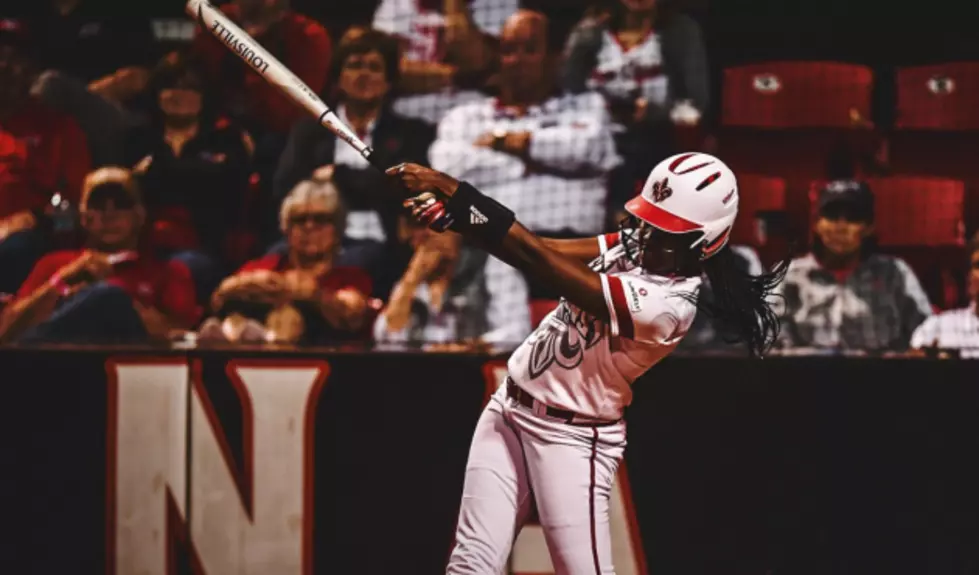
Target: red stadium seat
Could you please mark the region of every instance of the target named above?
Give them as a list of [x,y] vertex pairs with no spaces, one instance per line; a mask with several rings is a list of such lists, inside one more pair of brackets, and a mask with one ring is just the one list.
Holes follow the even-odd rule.
[[979,131],[979,107],[975,106],[979,98],[979,62],[960,62],[934,65],[899,68],[896,73],[897,93],[897,113],[895,121],[895,129],[906,130]]
[[932,175],[953,178],[970,179],[979,177],[979,114],[979,62],[962,62],[903,68],[897,71],[897,111],[894,131],[890,139],[889,164],[896,173]]
[[725,69],[722,108],[722,125],[718,139],[718,153],[737,170],[781,176],[804,182],[814,179],[841,175],[850,168],[830,170],[830,164],[849,166],[859,165],[873,151],[875,136],[870,118],[873,74],[869,67],[825,62],[772,62]]
[[731,237],[733,243],[758,247],[767,243],[767,229],[764,229],[763,216],[765,212],[784,212],[786,208],[786,182],[782,178],[751,174],[739,174],[737,178],[739,190],[739,204],[738,209],[740,216],[735,222]]
[[722,122],[724,126],[731,126],[773,129],[796,128],[826,128],[849,129],[870,127],[871,98],[873,83],[873,71],[868,67],[849,64],[825,62],[772,62],[729,68],[724,71]]

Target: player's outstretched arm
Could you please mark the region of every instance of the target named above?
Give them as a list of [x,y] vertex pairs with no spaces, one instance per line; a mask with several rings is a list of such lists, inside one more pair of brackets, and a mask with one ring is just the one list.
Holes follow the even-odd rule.
[[[514,219],[511,212],[484,196],[467,184],[462,184],[446,174],[414,164],[402,164],[388,170],[388,174],[398,178],[410,192],[420,195],[404,203],[411,208],[414,216],[427,225],[435,225],[447,209],[460,212],[452,215],[455,222],[449,228],[475,241],[496,257],[550,287],[582,309],[600,319],[607,320],[609,315],[600,275],[585,265],[584,260],[598,256],[600,248],[596,239],[570,240],[565,246],[567,253],[552,248]],[[588,242],[593,247],[586,247],[583,242]],[[437,196],[446,202],[433,199]],[[470,200],[476,201],[465,205]]]

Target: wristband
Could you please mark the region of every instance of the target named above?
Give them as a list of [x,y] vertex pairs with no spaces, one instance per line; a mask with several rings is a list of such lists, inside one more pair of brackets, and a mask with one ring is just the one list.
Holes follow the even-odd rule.
[[445,206],[448,216],[452,219],[452,223],[448,228],[461,234],[480,239],[489,246],[495,246],[502,242],[508,231],[515,221],[515,214],[505,206],[483,194],[466,182],[460,182],[457,190],[448,201]]

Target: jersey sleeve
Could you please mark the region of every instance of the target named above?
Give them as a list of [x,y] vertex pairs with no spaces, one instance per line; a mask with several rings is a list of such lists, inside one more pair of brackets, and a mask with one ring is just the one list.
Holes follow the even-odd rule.
[[621,275],[600,274],[604,294],[610,317],[610,326],[612,335],[622,337],[643,343],[662,345],[670,345],[679,340],[687,331],[693,318],[692,304],[683,299],[679,294],[637,277]]

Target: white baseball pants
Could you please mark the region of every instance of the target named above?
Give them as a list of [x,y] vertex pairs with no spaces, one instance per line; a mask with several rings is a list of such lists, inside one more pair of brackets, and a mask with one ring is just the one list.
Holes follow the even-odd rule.
[[539,518],[557,575],[595,575],[614,574],[609,525],[609,497],[626,442],[626,427],[624,421],[604,426],[575,426],[541,415],[507,397],[505,384],[493,396],[479,419],[471,445],[455,542],[447,570],[448,575],[497,575],[504,572],[515,539],[531,510],[532,502],[536,502]]

